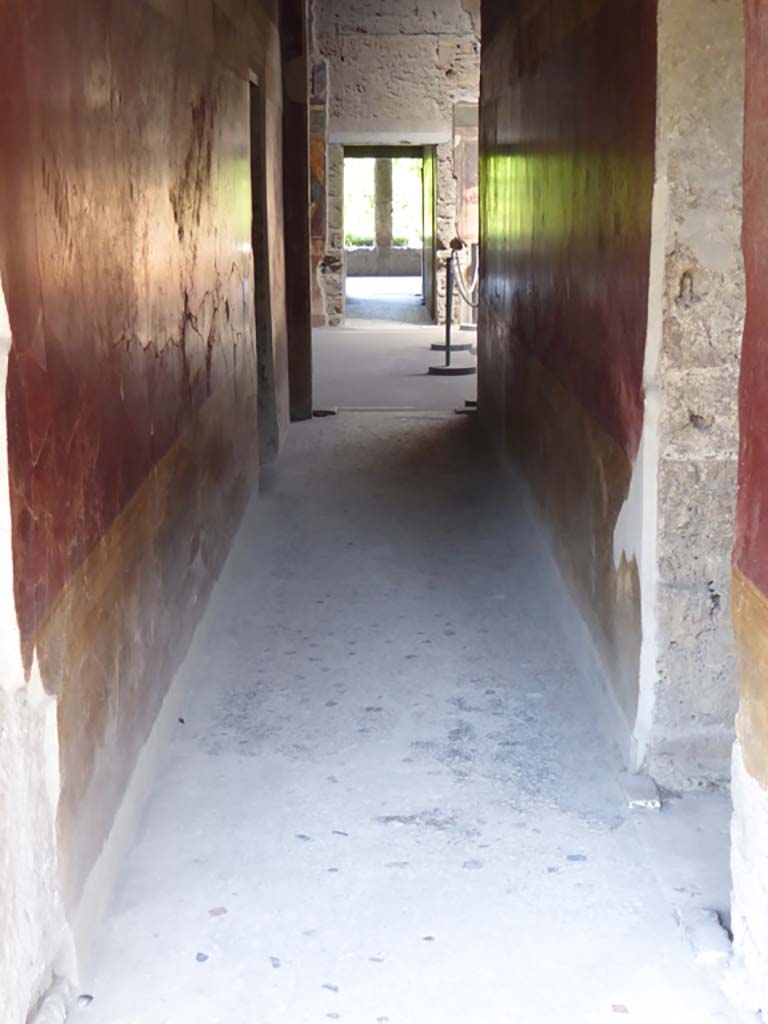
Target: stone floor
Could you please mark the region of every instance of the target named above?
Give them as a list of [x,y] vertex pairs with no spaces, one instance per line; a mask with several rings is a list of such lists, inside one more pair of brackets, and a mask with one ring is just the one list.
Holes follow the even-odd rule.
[[[558,589],[513,484],[501,484],[470,419],[445,411],[355,411],[294,426],[269,485],[252,503],[190,656],[173,735],[92,966],[80,981],[92,1004],[75,1014],[77,1024],[307,1024],[332,1020],[361,1024],[595,1024],[626,1019],[644,1024],[707,1024],[736,1021],[716,983],[685,946],[653,864],[652,845],[629,813],[617,780],[620,757],[600,730],[593,688],[581,678],[559,631]],[[696,898],[681,865],[674,879],[678,902]],[[364,392],[352,390],[349,405],[364,406]],[[423,391],[420,406],[435,404]]]
[[348,320],[375,320],[414,324],[427,324],[431,321],[422,300],[422,281],[420,277],[346,277],[346,315]]
[[[431,345],[444,343],[444,328],[435,326],[405,326],[366,321],[348,321],[344,327],[317,329],[314,334],[314,408],[422,409],[450,411],[477,397],[477,376],[448,378],[428,375],[428,366],[444,364],[444,353],[431,351]],[[476,359],[469,353],[457,353],[452,358],[457,365],[476,365]],[[456,332],[461,341],[476,340],[472,332]]]

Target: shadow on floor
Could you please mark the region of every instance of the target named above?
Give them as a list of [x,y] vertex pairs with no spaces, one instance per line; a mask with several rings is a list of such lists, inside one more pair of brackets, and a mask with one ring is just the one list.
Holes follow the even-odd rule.
[[238,1020],[293,1024],[339,1020],[356,1024],[610,1023],[618,1012],[641,1024],[725,1024],[733,1020],[719,993],[685,948],[617,784],[618,754],[600,728],[593,694],[581,678],[558,625],[559,592],[518,493],[501,478],[473,421],[448,414],[357,412],[293,425],[272,488],[253,500],[187,661],[188,680],[172,720],[178,723],[98,947],[98,962],[82,976],[94,1003],[72,1019],[77,1024],[218,1024]]
[[348,320],[368,320],[391,321],[409,324],[427,324],[431,322],[422,299],[422,283],[420,277],[348,277],[346,285],[346,315]]

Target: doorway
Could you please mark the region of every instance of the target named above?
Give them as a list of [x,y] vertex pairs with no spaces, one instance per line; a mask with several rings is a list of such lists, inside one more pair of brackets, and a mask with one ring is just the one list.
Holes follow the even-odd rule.
[[270,278],[270,256],[266,161],[266,109],[264,92],[258,81],[250,82],[250,144],[252,219],[251,237],[254,267],[254,314],[257,353],[259,457],[261,466],[274,461],[278,449],[279,433],[275,392],[273,335]]
[[376,320],[415,324],[434,323],[435,307],[434,267],[435,251],[435,147],[401,147],[351,146],[344,149],[344,236],[346,316],[348,320]]

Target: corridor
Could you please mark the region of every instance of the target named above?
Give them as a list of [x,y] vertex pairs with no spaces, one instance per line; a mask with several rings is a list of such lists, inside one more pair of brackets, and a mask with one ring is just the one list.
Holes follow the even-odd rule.
[[756,1024],[768,1016],[768,224],[768,1],[682,0],[227,0],[37,3],[0,3],[0,371],[5,399],[0,405],[0,1024],[610,1024]]
[[171,743],[98,947],[97,966],[80,980],[92,1003],[74,1014],[77,1024],[298,1024],[336,1020],[359,1024],[590,1024],[627,1019],[645,1024],[700,1024],[735,1020],[711,977],[695,964],[666,905],[616,780],[621,760],[600,733],[596,708],[565,647],[558,625],[558,592],[516,492],[504,494],[469,419],[439,412],[351,412],[292,426],[279,466],[261,495],[253,499],[188,660]]

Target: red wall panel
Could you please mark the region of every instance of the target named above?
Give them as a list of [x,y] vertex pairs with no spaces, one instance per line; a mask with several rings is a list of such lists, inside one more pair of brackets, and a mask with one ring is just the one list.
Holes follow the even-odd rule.
[[484,294],[489,322],[512,348],[518,344],[550,369],[633,460],[639,443],[643,417],[642,381],[647,314],[656,111],[656,4],[647,0],[598,0],[506,3],[502,0],[487,0],[483,9],[484,39],[482,137]]
[[0,65],[0,264],[13,335],[7,393],[16,596],[23,638],[29,638],[64,585],[209,396],[220,388],[244,386],[251,337],[250,280],[250,206],[247,85],[145,4],[80,0],[59,4],[11,0],[0,8],[3,60]]
[[743,243],[747,280],[747,310],[741,368],[740,401],[741,447],[735,561],[737,568],[768,596],[768,199],[768,38],[768,8],[759,0],[747,0],[745,7],[747,22],[747,77],[745,123],[745,156]]

